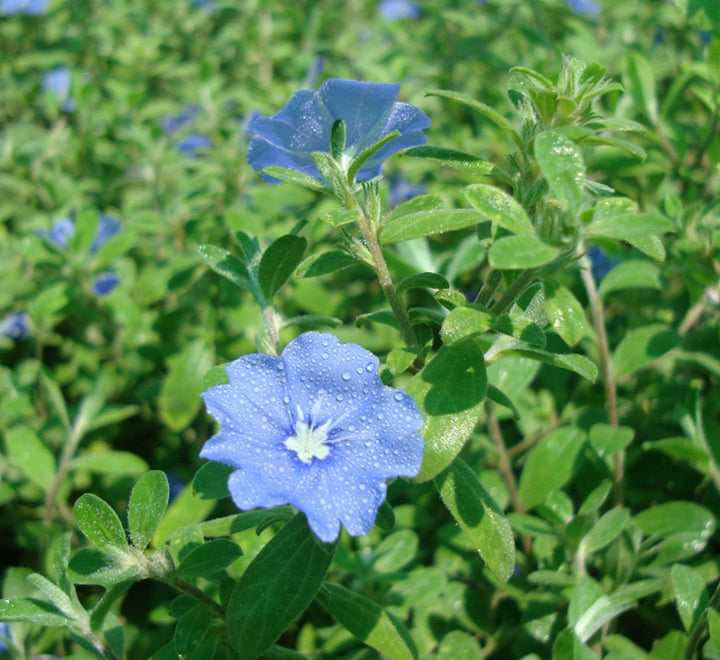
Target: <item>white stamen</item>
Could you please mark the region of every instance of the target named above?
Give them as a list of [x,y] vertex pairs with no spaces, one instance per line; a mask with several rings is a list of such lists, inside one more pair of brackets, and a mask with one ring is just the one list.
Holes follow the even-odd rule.
[[331,422],[329,421],[317,428],[313,428],[301,418],[295,423],[295,434],[287,438],[284,443],[287,448],[295,451],[299,459],[306,464],[310,464],[313,458],[324,459],[330,454],[330,448],[326,443]]

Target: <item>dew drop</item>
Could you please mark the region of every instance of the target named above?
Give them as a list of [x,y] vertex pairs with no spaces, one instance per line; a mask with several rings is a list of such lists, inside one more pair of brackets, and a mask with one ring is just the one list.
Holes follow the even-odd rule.
[[283,399],[283,401],[285,404],[289,404],[290,402],[290,397],[287,395],[285,395]]
[[362,374],[363,372],[363,371],[362,367],[358,367],[356,370],[358,374]]
[[336,396],[336,400],[339,402],[343,400],[343,398],[344,398],[342,394],[337,394]]
[[382,420],[384,418],[384,414],[383,413],[379,413],[378,412],[377,417],[378,420]]
[[342,378],[345,382],[346,381],[350,380],[351,376],[351,372],[347,371],[342,374]]
[[373,371],[374,364],[370,363],[366,365],[366,371],[369,372]]
[[321,355],[322,359],[326,359],[328,358],[328,354],[327,352],[323,352]]
[[402,401],[403,397],[403,394],[400,392],[396,392],[394,396],[394,399],[397,401]]

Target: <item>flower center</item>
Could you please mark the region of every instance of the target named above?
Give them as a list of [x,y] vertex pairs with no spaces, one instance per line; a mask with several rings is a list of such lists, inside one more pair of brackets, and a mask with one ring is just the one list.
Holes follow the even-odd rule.
[[330,421],[317,428],[313,428],[305,420],[298,420],[295,426],[295,434],[287,438],[284,443],[287,448],[295,451],[299,459],[306,464],[310,464],[313,458],[324,459],[329,455],[330,449],[326,443],[328,436]]

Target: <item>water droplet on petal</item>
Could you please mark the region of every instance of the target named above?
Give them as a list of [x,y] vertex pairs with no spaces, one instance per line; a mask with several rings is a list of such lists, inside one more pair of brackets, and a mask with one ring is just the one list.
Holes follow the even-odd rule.
[[366,371],[369,372],[373,371],[374,364],[370,363],[366,365]]
[[403,394],[400,392],[396,392],[394,396],[394,399],[397,401],[402,401],[403,399]]
[[347,371],[342,374],[342,379],[346,381],[350,380],[351,376],[351,372]]
[[323,352],[321,355],[322,359],[326,359],[328,358],[328,354],[327,352]]
[[356,370],[358,374],[362,374],[363,372],[363,371],[362,367],[358,367]]

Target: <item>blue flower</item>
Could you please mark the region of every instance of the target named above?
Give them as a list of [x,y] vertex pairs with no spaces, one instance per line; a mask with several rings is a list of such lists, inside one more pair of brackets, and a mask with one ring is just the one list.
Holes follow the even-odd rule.
[[120,280],[118,276],[113,271],[108,271],[97,276],[93,285],[96,295],[101,296],[107,295],[119,284]]
[[[7,315],[0,320],[0,335],[4,336],[17,341],[29,337],[29,321],[27,315],[23,312],[14,312]],[[1,629],[0,634],[3,634]]]
[[426,193],[426,188],[412,184],[402,177],[393,177],[390,182],[390,203],[393,208],[415,197]]
[[565,0],[572,10],[579,14],[582,14],[590,16],[597,16],[600,12],[600,6],[593,0]]
[[341,522],[352,537],[368,533],[386,493],[385,479],[398,476],[416,476],[421,466],[424,443],[419,431],[424,421],[413,399],[403,391],[384,386],[378,374],[379,360],[357,344],[341,344],[335,336],[308,331],[289,343],[280,357],[256,354],[240,357],[225,368],[231,383],[210,388],[202,394],[208,411],[220,423],[220,431],[205,444],[199,456],[238,468],[230,476],[227,488],[239,509],[266,508],[289,503],[304,512],[315,535],[329,543],[338,537]]
[[598,283],[618,264],[617,260],[612,259],[607,256],[599,246],[591,246],[587,252],[587,255],[591,263],[591,271],[594,278]]
[[167,135],[172,135],[180,130],[194,121],[200,110],[199,105],[187,105],[182,112],[176,115],[170,115],[163,117],[160,121],[162,127]]
[[47,0],[0,0],[0,13],[7,15],[12,15],[17,13],[29,15],[39,15],[45,12],[48,4]]
[[405,19],[416,19],[421,17],[424,13],[422,8],[415,3],[404,0],[382,0],[378,4],[377,10],[380,16],[388,20],[397,21]]
[[90,249],[90,254],[96,254],[101,247],[110,239],[121,231],[122,225],[118,219],[106,213],[101,213],[95,237]]
[[198,150],[207,149],[212,146],[212,141],[208,136],[200,133],[192,133],[178,143],[177,148],[180,152],[190,158],[195,158],[198,154]]
[[67,249],[69,240],[75,235],[75,225],[73,220],[67,216],[54,222],[50,230],[40,229],[36,231],[36,235],[44,237],[53,243],[58,247],[63,250]]
[[395,152],[425,143],[427,139],[422,131],[430,125],[430,120],[422,111],[412,105],[396,101],[400,84],[371,83],[351,80],[329,79],[315,91],[305,89],[295,93],[285,107],[272,117],[257,117],[252,120],[248,129],[252,136],[248,150],[248,161],[254,169],[259,171],[268,166],[279,166],[295,170],[317,178],[321,178],[310,153],[317,151],[329,153],[332,124],[339,119],[345,120],[346,128],[346,144],[340,164],[345,169],[354,157],[396,128],[401,134],[378,150],[362,167],[357,176],[358,180],[371,179],[379,175],[383,162]]
[[4,652],[8,650],[8,646],[7,642],[10,642],[11,634],[9,624],[6,622],[0,622],[0,655],[4,654]]
[[75,101],[70,95],[72,76],[70,69],[65,66],[59,66],[45,73],[42,79],[42,85],[43,89],[56,95],[64,112],[72,112],[75,108]]

